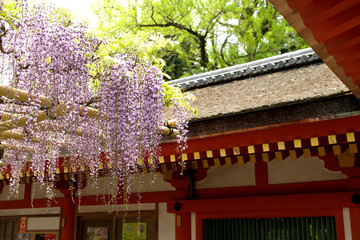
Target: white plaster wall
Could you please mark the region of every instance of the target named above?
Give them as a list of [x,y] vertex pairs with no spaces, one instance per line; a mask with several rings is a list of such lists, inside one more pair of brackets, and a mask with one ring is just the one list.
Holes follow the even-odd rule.
[[[172,191],[176,191],[175,187],[171,186],[171,184],[163,180],[163,175],[159,172],[154,174],[153,173],[145,174],[136,174],[134,180],[130,183],[132,183],[132,186],[140,186],[141,193],[142,192],[151,192]],[[137,187],[133,187],[132,191],[130,192],[136,192],[138,191]]]
[[[108,206],[104,205],[82,206],[78,206],[78,213],[84,213],[111,212],[116,211],[121,212],[125,210],[126,207],[126,211],[138,211],[139,205],[137,204],[128,204],[127,206],[123,205],[112,205]],[[140,210],[143,211],[150,210],[154,210],[157,208],[156,207],[155,203],[143,203],[141,204],[140,205]]]
[[[111,180],[110,178],[102,177],[98,177],[96,182],[91,179],[87,181],[86,186],[86,187],[80,190],[82,196],[100,195],[105,194],[110,194],[115,191],[117,191],[117,180]],[[78,191],[76,194],[78,195]]]
[[193,212],[191,214],[191,240],[196,240],[196,214],[197,213]]
[[60,217],[58,216],[56,217],[28,217],[27,222],[27,229],[28,231],[43,230],[56,230],[60,229]]
[[196,183],[196,189],[219,188],[227,187],[248,186],[253,186],[256,184],[255,175],[255,166],[252,162],[248,162],[243,165],[236,164],[229,166],[224,165],[219,167],[214,166],[210,167],[207,173],[207,177],[204,179]]
[[[173,187],[172,187],[170,183],[164,181],[161,173],[156,173],[154,174],[151,173],[147,174],[134,174],[134,179],[130,180],[131,192],[137,192],[140,190],[140,192],[151,192],[172,191],[177,190]],[[93,184],[91,180],[87,183],[86,187],[81,190],[81,194],[84,196],[99,195],[106,194],[110,194],[117,191],[117,180],[112,180],[109,178],[98,178],[97,184]]]
[[344,228],[345,236],[345,240],[352,240],[351,225],[350,212],[349,208],[343,208],[343,214]]
[[47,192],[46,185],[44,185],[33,183],[31,186],[31,198],[36,199],[42,199],[50,197],[54,198],[63,197],[64,197],[64,194],[63,194],[59,191],[55,189],[51,190],[52,191]]
[[20,216],[39,215],[47,215],[60,214],[60,207],[50,207],[48,208],[31,208],[13,209],[4,209],[0,210],[0,216]]
[[295,183],[302,182],[325,181],[330,180],[345,179],[348,177],[340,171],[333,171],[326,169],[324,161],[316,157],[305,158],[302,156],[299,158],[294,160],[289,157],[281,161],[273,160],[268,163],[268,180],[269,184]]
[[8,185],[3,186],[2,193],[1,191],[0,197],[0,201],[18,200],[20,200],[24,199],[25,186],[24,184],[20,184],[18,190],[17,194],[10,196],[10,186]]
[[175,214],[173,213],[168,213],[167,210],[167,203],[159,203],[158,206],[158,240],[175,240]]

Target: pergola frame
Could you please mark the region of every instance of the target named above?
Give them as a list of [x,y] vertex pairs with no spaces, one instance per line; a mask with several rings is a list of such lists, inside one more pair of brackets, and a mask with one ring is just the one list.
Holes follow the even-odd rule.
[[[66,105],[62,102],[54,103],[54,101],[47,97],[42,95],[38,97],[29,93],[26,91],[11,87],[10,86],[0,85],[0,96],[26,103],[34,101],[42,107],[46,108],[48,110],[36,112],[36,117],[37,115],[36,122],[41,122],[50,119],[55,119],[59,116],[64,116],[74,108],[68,110]],[[0,122],[0,139],[13,139],[22,141],[26,139],[26,134],[17,132],[10,130],[25,126],[28,120],[28,116],[23,116],[16,114],[4,113],[0,114],[2,122]],[[176,119],[162,121],[162,126],[159,126],[158,130],[164,135],[175,137],[180,133],[176,128]],[[99,110],[95,108],[81,105],[79,105],[79,114],[86,112],[86,116],[93,118],[99,118]],[[12,145],[5,143],[1,143],[2,148],[18,151],[24,151],[24,149],[18,146]],[[74,132],[78,136],[82,136],[83,132],[79,129]],[[31,138],[30,141],[37,142],[46,141],[41,139]],[[33,152],[33,149],[26,148],[25,151]],[[58,129],[51,129],[55,132],[62,128],[60,125]]]

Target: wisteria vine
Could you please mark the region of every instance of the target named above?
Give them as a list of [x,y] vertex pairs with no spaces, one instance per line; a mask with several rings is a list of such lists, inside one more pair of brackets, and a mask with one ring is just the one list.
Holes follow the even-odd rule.
[[[27,170],[47,187],[49,192],[55,187],[58,166],[75,173],[85,171],[93,177],[97,178],[99,169],[107,168],[107,175],[112,179],[111,186],[116,186],[112,195],[117,196],[119,191],[123,191],[125,195],[131,191],[130,179],[139,166],[150,165],[155,168],[159,154],[162,135],[158,130],[164,106],[164,94],[162,73],[154,66],[132,54],[114,54],[111,58],[111,64],[103,64],[102,59],[95,54],[104,41],[88,34],[86,23],[63,23],[53,7],[45,5],[28,6],[27,1],[15,5],[19,19],[10,23],[4,19],[0,20],[0,70],[3,78],[8,80],[10,86],[27,91],[33,97],[27,103],[18,100],[3,98],[0,110],[2,114],[9,113],[13,119],[23,116],[28,117],[25,126],[8,131],[24,136],[23,140],[7,139],[2,142],[7,144],[0,171],[3,173],[10,169],[10,184],[14,194],[17,190],[21,179]],[[186,149],[186,137],[187,127],[186,112],[179,99],[173,99],[172,104],[180,133],[178,137],[179,151]],[[94,103],[93,99],[97,99],[93,107],[97,109],[98,113],[95,117],[87,115],[87,104]],[[51,104],[45,107],[40,103],[41,95],[50,98]],[[37,122],[40,111],[46,112],[48,117],[45,121]],[[99,83],[97,91],[88,83],[96,78]],[[93,67],[98,69],[96,76],[90,74]],[[58,106],[63,106],[61,110],[64,114],[58,114]],[[1,1],[0,11],[5,7]]]

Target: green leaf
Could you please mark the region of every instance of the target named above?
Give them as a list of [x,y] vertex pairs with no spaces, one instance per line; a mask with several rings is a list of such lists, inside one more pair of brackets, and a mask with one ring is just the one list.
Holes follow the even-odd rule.
[[52,61],[52,59],[50,55],[46,60],[46,64],[50,64]]

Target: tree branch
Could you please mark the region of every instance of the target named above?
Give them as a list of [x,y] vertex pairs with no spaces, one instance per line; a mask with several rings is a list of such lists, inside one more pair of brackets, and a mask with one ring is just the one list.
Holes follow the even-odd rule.
[[[8,30],[6,30],[4,26],[1,26],[0,30],[2,33],[0,35],[0,51],[4,54],[9,55],[7,54],[12,54],[14,53],[14,49],[6,51],[3,46],[3,40],[2,38],[7,35]],[[28,69],[30,66],[30,64],[23,65],[20,63],[19,64],[19,69],[22,70]],[[14,58],[19,61],[19,57],[16,56],[16,54],[14,54]]]
[[195,31],[194,30],[183,25],[175,22],[171,22],[167,21],[166,23],[162,24],[157,23],[153,24],[140,24],[139,26],[140,28],[145,27],[172,27],[177,28],[177,29],[186,31],[197,38],[199,42],[199,44],[201,55],[201,66],[206,67],[207,63],[208,63],[208,59],[206,51],[206,36],[203,35]]
[[218,23],[220,19],[220,18],[224,12],[225,11],[220,11],[216,14],[212,16],[214,17],[210,20],[208,25],[207,26],[204,36],[206,37],[211,30],[215,27],[216,23]]
[[152,19],[155,24],[157,24],[157,22],[154,17],[154,8],[152,4],[151,20]]
[[12,50],[6,51],[3,46],[3,44],[2,37],[6,35],[6,32],[4,33],[0,36],[0,51],[4,54],[10,54],[14,52],[14,50]]
[[89,101],[85,103],[85,106],[88,106],[94,103],[96,103],[100,101],[101,99],[101,98],[97,96],[98,97],[92,97]]
[[219,24],[225,27],[229,27],[234,28],[238,27],[238,25],[230,24],[231,23],[226,23],[219,21],[218,22]]
[[196,36],[198,38],[202,36],[201,34],[195,31],[194,30],[183,25],[178,23],[166,21],[166,23],[162,24],[158,23],[150,24],[139,24],[140,29],[141,28],[145,27],[174,27],[178,29],[186,31],[192,35]]
[[227,43],[228,43],[228,39],[230,36],[231,35],[227,36],[221,47],[220,51],[221,55],[222,58],[226,65],[227,64],[228,66],[232,65],[225,59],[224,53],[224,49]]

